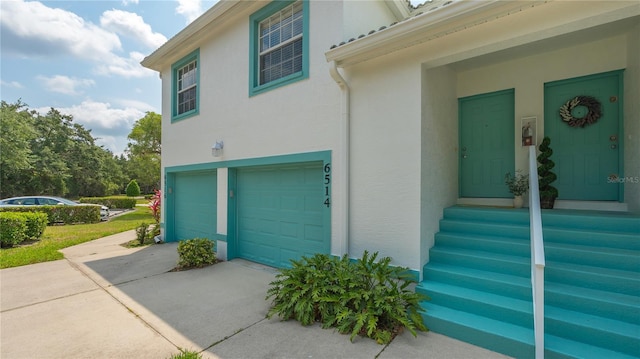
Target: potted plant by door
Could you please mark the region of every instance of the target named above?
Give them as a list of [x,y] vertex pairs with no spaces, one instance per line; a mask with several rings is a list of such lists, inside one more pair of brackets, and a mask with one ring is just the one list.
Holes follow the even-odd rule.
[[537,158],[539,165],[538,169],[540,198],[540,207],[544,209],[553,209],[555,200],[558,196],[558,190],[551,185],[557,178],[556,174],[551,171],[555,165],[555,164],[550,158],[554,151],[549,146],[551,141],[550,138],[545,136],[539,147],[540,153]]
[[509,191],[514,195],[514,208],[521,208],[523,204],[523,195],[526,194],[529,188],[529,178],[528,174],[524,174],[518,169],[513,176],[510,172],[505,175],[505,183],[508,187]]

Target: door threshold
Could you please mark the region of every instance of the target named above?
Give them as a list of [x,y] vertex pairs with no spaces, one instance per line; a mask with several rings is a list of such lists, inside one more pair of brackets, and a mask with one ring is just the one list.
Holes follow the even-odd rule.
[[459,205],[483,206],[494,207],[503,207],[507,208],[509,207],[513,207],[513,198],[458,198],[457,203]]
[[589,201],[567,200],[556,200],[553,208],[562,209],[591,210],[608,211],[628,212],[628,204],[615,201]]

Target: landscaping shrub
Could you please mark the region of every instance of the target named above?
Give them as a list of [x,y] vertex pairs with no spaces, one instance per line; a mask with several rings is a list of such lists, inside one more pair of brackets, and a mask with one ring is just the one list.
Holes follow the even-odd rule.
[[142,223],[141,225],[136,228],[136,236],[138,241],[141,246],[145,244],[145,240],[149,237],[149,224],[147,223]]
[[214,250],[214,242],[206,238],[197,238],[193,239],[185,240],[179,242],[177,249],[179,255],[178,268],[194,268],[201,267],[215,263],[217,259]]
[[0,246],[3,248],[11,247],[20,243],[26,239],[26,233],[27,229],[26,220],[22,213],[0,212]]
[[85,203],[98,204],[106,206],[112,209],[133,209],[136,205],[136,200],[137,199],[123,196],[110,196],[108,197],[84,197],[79,199],[80,203]]
[[26,223],[26,232],[25,230],[26,239],[36,240],[41,238],[45,230],[48,223],[48,217],[46,213],[38,212],[34,212],[30,213],[21,213],[25,217]]
[[100,223],[100,206],[97,205],[93,206],[88,205],[84,206],[48,205],[41,206],[14,206],[0,207],[0,212],[14,212],[35,213],[39,212],[47,214],[48,224],[64,224],[87,223]]
[[352,263],[347,256],[339,258],[318,253],[312,257],[303,257],[298,261],[292,260],[292,268],[281,269],[275,280],[271,282],[266,299],[272,298],[272,306],[267,314],[268,319],[277,314],[284,320],[295,319],[305,326],[319,321],[323,328],[335,327],[341,333],[349,333],[352,341],[358,335],[368,336],[381,344],[388,343],[405,328],[416,337],[416,330],[427,331],[420,314],[420,301],[429,299],[425,296],[407,289],[415,281],[409,273],[407,268],[391,266],[389,257],[385,257],[376,262],[378,252],[371,255],[365,251],[361,260]]
[[140,195],[140,188],[136,180],[134,179],[129,182],[129,183],[126,188],[126,195],[129,197],[135,197]]

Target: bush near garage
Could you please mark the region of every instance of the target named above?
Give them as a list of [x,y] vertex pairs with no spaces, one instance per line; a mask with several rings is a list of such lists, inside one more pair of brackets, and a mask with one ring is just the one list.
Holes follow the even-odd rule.
[[0,246],[4,248],[13,246],[21,243],[27,240],[37,240],[41,238],[47,225],[47,215],[43,213],[0,212]]
[[133,209],[136,205],[136,199],[134,198],[123,196],[109,196],[107,197],[83,197],[79,199],[80,203],[94,204],[98,204],[103,205],[111,209]]
[[341,333],[350,334],[351,342],[358,335],[366,336],[375,340],[380,344],[387,344],[405,328],[416,337],[416,330],[427,331],[420,314],[420,302],[429,298],[408,288],[415,281],[409,273],[407,268],[390,266],[391,257],[385,257],[376,262],[378,252],[371,255],[365,250],[362,259],[352,262],[346,255],[341,258],[322,254],[317,254],[312,257],[302,257],[299,261],[291,260],[292,268],[281,269],[275,280],[270,283],[266,299],[272,298],[272,305],[267,314],[267,319],[278,314],[283,320],[294,319],[306,326],[320,321],[323,328],[335,327]]
[[0,207],[0,212],[23,212],[31,213],[38,212],[45,213],[47,216],[49,225],[54,224],[65,224],[88,223],[96,223],[100,222],[100,205],[90,206],[92,205],[80,206],[52,205],[44,205],[42,206],[14,206]]
[[196,238],[192,239],[179,241],[177,249],[179,256],[178,269],[199,268],[216,263],[217,259],[214,250],[215,243],[213,241],[206,238]]

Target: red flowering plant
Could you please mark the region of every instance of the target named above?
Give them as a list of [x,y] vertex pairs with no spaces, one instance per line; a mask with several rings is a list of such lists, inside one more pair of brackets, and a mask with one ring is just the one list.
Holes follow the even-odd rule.
[[156,223],[154,230],[154,236],[160,234],[160,227],[161,205],[161,199],[162,197],[161,190],[155,190],[155,193],[148,205],[151,210]]

